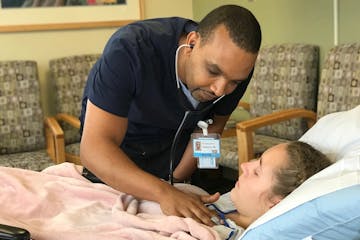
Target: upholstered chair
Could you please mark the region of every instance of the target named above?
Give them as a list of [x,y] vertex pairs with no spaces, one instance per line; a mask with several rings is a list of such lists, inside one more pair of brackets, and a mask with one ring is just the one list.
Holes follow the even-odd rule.
[[[254,75],[248,87],[250,92],[250,99],[248,105],[241,104],[243,108],[249,110],[250,119],[242,122],[244,124],[256,124],[250,126],[250,130],[245,134],[252,140],[248,142],[242,139],[242,143],[238,143],[239,137],[226,137],[222,138],[220,165],[237,170],[240,163],[256,157],[263,153],[268,148],[279,143],[298,139],[315,121],[314,114],[310,114],[309,122],[300,118],[295,119],[289,118],[281,122],[273,119],[269,119],[260,123],[256,121],[264,116],[288,109],[305,109],[315,111],[318,85],[318,76],[319,48],[315,45],[295,43],[285,43],[265,46],[261,48],[255,65]],[[299,113],[286,111],[288,115],[296,115]],[[226,127],[228,132],[231,127]]]
[[81,103],[83,92],[88,75],[92,67],[100,56],[100,54],[85,54],[70,56],[54,59],[49,61],[50,73],[50,79],[49,79],[55,88],[56,112],[56,118],[59,122],[64,132],[65,144],[65,161],[74,162],[72,163],[80,164],[79,152],[80,148],[80,136],[79,132],[80,124],[79,118],[81,110]]
[[[59,146],[55,144],[55,138],[57,138],[57,143],[61,143],[63,134],[55,119],[50,117],[45,119],[45,124],[40,102],[40,90],[38,78],[37,63],[34,61],[24,61],[1,61],[0,64],[0,166],[15,167],[39,171],[54,164],[58,155],[61,155]],[[49,152],[46,151],[46,145],[44,124],[46,127],[46,132],[51,133],[52,137],[48,140]]]
[[317,106],[317,119],[318,119],[327,114],[335,112],[349,110],[360,104],[360,43],[348,43],[346,44],[341,44],[332,48],[327,54],[321,73],[321,80],[319,86]]

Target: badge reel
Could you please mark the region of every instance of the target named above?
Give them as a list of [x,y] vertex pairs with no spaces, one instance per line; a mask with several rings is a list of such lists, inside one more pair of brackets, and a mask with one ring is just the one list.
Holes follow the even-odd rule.
[[216,133],[208,133],[208,125],[213,123],[211,119],[210,119],[206,121],[199,121],[197,125],[202,129],[202,133],[194,133],[191,135],[193,147],[193,156],[198,159],[197,164],[199,169],[218,169],[218,161],[220,157],[220,135]]

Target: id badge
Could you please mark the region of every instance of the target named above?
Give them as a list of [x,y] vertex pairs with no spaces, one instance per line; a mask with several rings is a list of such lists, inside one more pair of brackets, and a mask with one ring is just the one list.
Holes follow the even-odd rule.
[[220,157],[220,135],[214,133],[208,134],[205,136],[201,133],[193,133],[191,136],[192,140],[193,152],[193,156],[198,159],[197,160],[197,164],[198,168],[203,169],[217,169],[218,167],[218,161]]

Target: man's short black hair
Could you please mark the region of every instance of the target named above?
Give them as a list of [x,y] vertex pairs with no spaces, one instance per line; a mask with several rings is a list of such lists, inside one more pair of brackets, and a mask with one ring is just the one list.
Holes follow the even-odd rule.
[[259,24],[257,20],[253,14],[247,9],[243,7],[236,5],[223,5],[213,10],[204,17],[200,22],[197,31],[200,34],[202,43],[206,43],[211,37],[214,29],[220,25],[224,25],[229,33],[230,37],[235,44],[241,48],[249,52],[253,53],[257,53],[259,50],[261,42],[261,29]]

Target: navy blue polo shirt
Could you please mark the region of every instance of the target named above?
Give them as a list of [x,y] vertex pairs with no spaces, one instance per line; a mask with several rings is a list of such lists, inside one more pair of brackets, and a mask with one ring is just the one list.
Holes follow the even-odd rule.
[[[119,116],[128,118],[128,129],[123,142],[149,143],[173,138],[187,108],[191,108],[191,105],[179,100],[179,95],[177,87],[174,67],[176,50],[181,36],[197,29],[197,23],[188,19],[174,17],[168,18],[150,19],[133,23],[121,28],[114,33],[106,45],[102,55],[90,72],[84,92],[80,119],[83,126],[87,99],[100,108],[108,112]],[[226,96],[217,103],[206,113],[207,117],[213,114],[228,115],[232,112],[245,91],[250,78],[246,81],[242,82],[233,93]],[[186,125],[190,133],[196,126],[195,120],[193,124]]]

